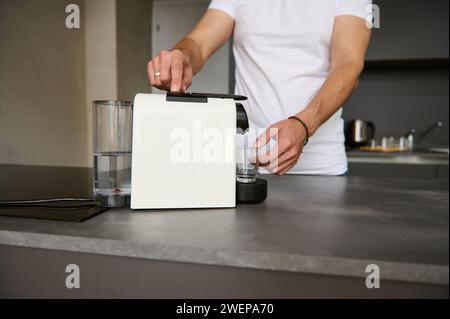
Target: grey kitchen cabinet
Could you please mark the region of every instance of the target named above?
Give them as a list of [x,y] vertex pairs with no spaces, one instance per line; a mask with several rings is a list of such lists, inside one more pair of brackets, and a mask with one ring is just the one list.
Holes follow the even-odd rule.
[[374,0],[374,3],[378,5],[380,10],[380,29],[374,29],[371,44],[368,51],[367,60],[400,60],[431,59],[441,59],[449,57],[449,0],[435,0],[431,1],[423,0]]

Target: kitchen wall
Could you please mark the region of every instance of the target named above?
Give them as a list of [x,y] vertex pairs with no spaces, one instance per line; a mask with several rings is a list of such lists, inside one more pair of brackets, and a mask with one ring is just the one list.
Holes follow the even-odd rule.
[[[59,166],[92,166],[92,99],[131,99],[135,93],[149,91],[146,68],[150,53],[151,0],[20,0],[0,0],[0,164],[54,165]],[[79,4],[81,11],[81,28],[68,30],[65,26],[65,7],[71,3]]]
[[92,107],[92,101],[97,100],[108,100],[117,99],[118,94],[117,37],[117,13],[116,2],[111,0],[89,0],[85,2],[85,22],[83,26],[85,31],[85,49],[86,61],[85,66],[86,74],[85,83],[86,87],[85,106],[86,134],[85,146],[83,150],[84,162],[79,164],[82,166],[91,166],[92,160],[92,136],[93,132]]
[[86,22],[85,26],[86,40],[86,86],[87,90],[86,99],[87,137],[85,151],[85,166],[92,166],[92,100],[106,100],[117,99],[131,101],[138,92],[149,92],[150,88],[146,72],[146,65],[150,57],[152,0],[90,0],[85,2]]
[[136,93],[150,92],[150,88],[147,75],[146,68],[147,64],[150,59],[151,45],[152,0],[117,0],[117,50],[118,82],[118,95],[119,99],[128,100],[132,100]]
[[0,163],[60,165],[86,165],[85,145],[87,130],[85,100],[85,39],[84,30],[70,30],[65,27],[65,6],[73,1],[65,0],[24,0],[18,1],[0,0]]
[[361,118],[374,121],[377,127],[378,135],[400,135],[412,128],[417,129],[419,134],[433,123],[440,121],[444,122],[444,127],[434,132],[423,142],[424,146],[449,146],[449,100],[448,95],[449,79],[448,75],[449,41],[449,2],[445,0],[435,0],[431,1],[423,0],[374,0],[381,8],[381,28],[373,30],[373,37],[367,58],[369,62],[368,67],[362,75],[359,87],[344,109],[344,119],[349,120],[356,118]]

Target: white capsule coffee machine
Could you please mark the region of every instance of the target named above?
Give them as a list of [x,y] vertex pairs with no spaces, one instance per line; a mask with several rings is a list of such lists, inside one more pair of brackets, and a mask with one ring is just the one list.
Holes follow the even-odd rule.
[[265,201],[267,194],[267,183],[259,178],[237,181],[236,167],[236,133],[247,131],[249,124],[245,109],[238,101],[247,99],[243,96],[191,93],[187,94],[169,93],[167,95],[151,94],[138,94],[135,98],[133,106],[132,178],[131,183],[131,209],[221,208],[235,207],[237,203],[259,203]]

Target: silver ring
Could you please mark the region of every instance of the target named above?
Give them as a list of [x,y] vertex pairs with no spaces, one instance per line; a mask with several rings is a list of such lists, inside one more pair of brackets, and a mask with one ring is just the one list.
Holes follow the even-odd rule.
[[160,77],[161,75],[161,73],[159,72],[157,72],[153,75],[156,77]]

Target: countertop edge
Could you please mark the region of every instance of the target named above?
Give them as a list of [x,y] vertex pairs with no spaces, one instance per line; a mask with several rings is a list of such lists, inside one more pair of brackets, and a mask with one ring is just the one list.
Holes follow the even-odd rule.
[[212,250],[199,248],[123,241],[115,240],[46,234],[0,230],[0,245],[23,247],[103,255],[189,263],[277,271],[297,272],[320,275],[341,276],[364,278],[368,275],[365,270],[368,265],[375,264],[379,266],[382,280],[387,280],[442,285],[449,285],[449,267],[442,265],[431,265],[345,258],[301,255],[294,255],[248,251]]
[[380,153],[374,152],[352,151],[347,151],[347,158],[349,163],[359,163],[382,164],[403,164],[425,166],[435,165],[440,166],[449,166],[449,158],[448,154],[432,153],[428,154],[418,153]]

